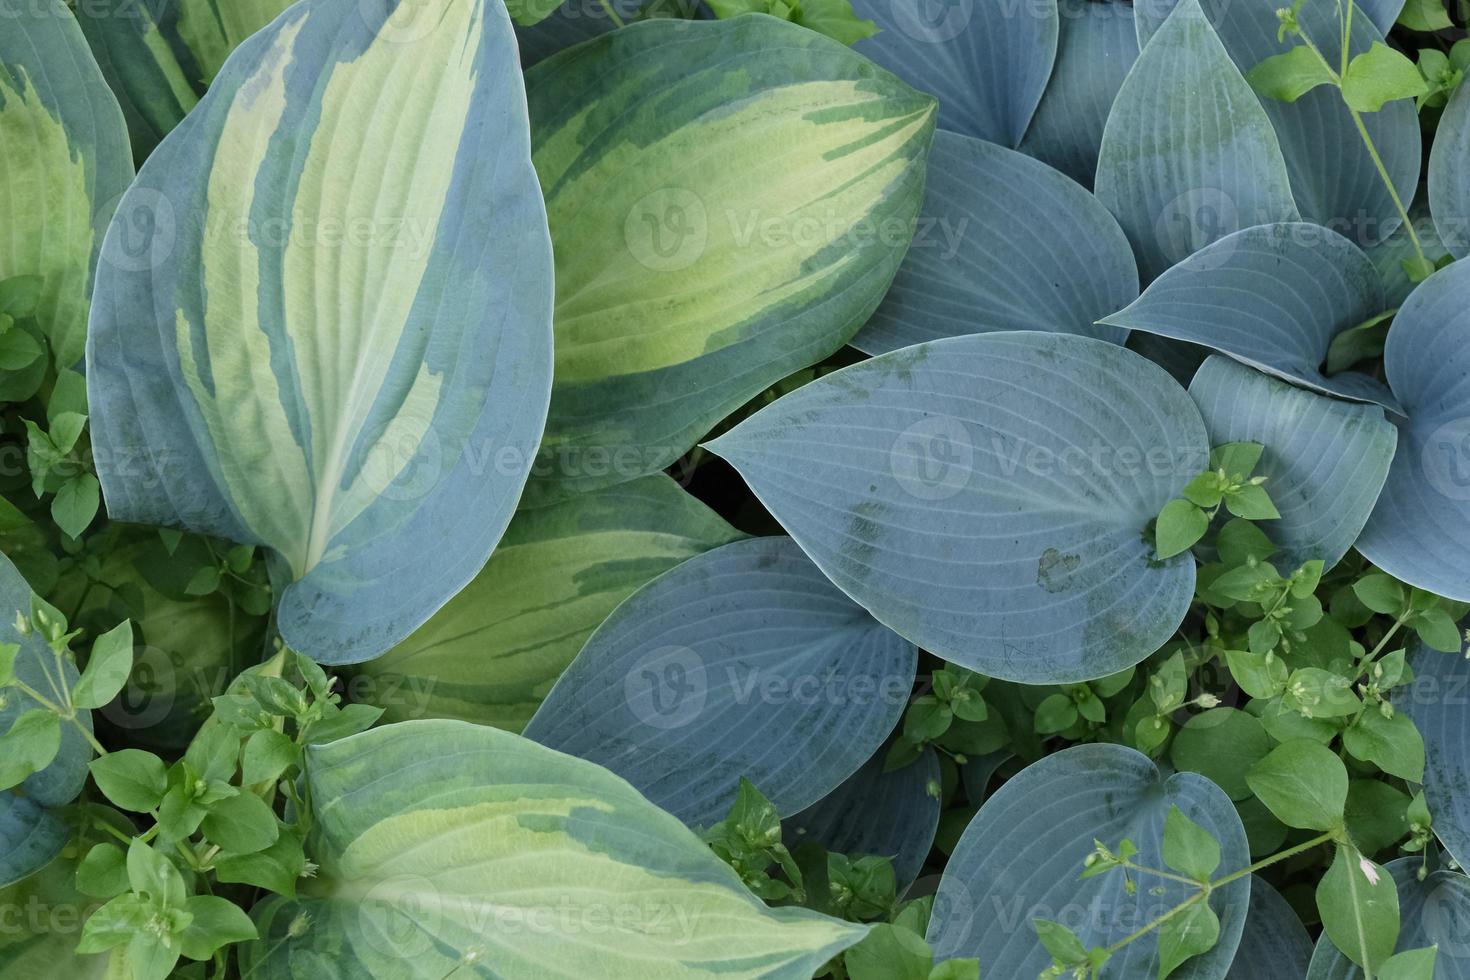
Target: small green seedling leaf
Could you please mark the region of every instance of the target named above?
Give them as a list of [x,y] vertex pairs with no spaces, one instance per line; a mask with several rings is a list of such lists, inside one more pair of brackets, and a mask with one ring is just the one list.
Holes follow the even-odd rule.
[[1317,742],[1305,738],[1281,744],[1249,771],[1247,778],[1248,786],[1281,822],[1295,828],[1325,831],[1334,830],[1343,824],[1349,783],[1346,767],[1336,753]]

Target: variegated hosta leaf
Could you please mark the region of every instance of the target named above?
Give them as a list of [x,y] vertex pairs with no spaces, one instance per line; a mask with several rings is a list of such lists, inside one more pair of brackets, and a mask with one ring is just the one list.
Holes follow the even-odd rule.
[[786,845],[793,849],[808,841],[816,841],[832,852],[851,855],[874,854],[891,858],[899,897],[917,879],[934,841],[942,808],[938,794],[929,792],[931,786],[940,786],[941,772],[938,757],[933,747],[926,747],[919,759],[893,772],[884,772],[886,752],[881,750],[840,786],[808,808],[781,821]]
[[1266,487],[1281,516],[1259,525],[1282,550],[1272,560],[1288,572],[1311,560],[1321,560],[1329,570],[1348,552],[1366,523],[1388,475],[1397,440],[1396,429],[1379,406],[1330,398],[1286,383],[1230,359],[1214,355],[1200,368],[1189,389],[1203,416],[1212,446],[1241,441],[1260,443],[1265,448],[1255,473],[1266,478]]
[[763,14],[715,22],[656,20],[639,23],[544,61],[528,74],[536,167],[544,188],[557,258],[556,379],[543,453],[530,492],[542,495],[608,485],[665,468],[733,409],[788,374],[822,359],[848,341],[881,300],[912,238],[934,119],[934,102],[832,39]]
[[76,16],[110,87],[122,104],[136,160],[143,161],[162,138],[197,104],[202,87],[196,74],[181,64],[171,41],[178,35],[171,29],[165,30],[160,22],[173,23],[177,3],[155,12],[159,5],[128,0],[89,0],[77,5]]
[[[867,929],[799,908],[767,908],[694,833],[605,769],[499,730],[451,721],[421,721],[389,726],[308,750],[305,765],[315,816],[310,852],[323,865],[298,902],[269,897],[254,912],[262,936],[243,950],[241,970],[253,980],[389,980],[491,977],[808,980],[827,959],[861,939]],[[309,915],[305,933],[292,936],[291,925]]]
[[[177,526],[272,548],[283,586],[277,618],[287,643],[327,663],[368,660],[410,634],[481,568],[513,512],[542,426],[550,382],[551,249],[534,172],[511,26],[498,0],[365,0],[360,4],[306,0],[239,47],[204,100],[151,156],[109,230],[91,327],[88,374],[98,466],[113,519]],[[131,231],[146,218],[154,224],[138,250]]]
[[709,445],[737,468],[755,493],[832,581],[895,631],[940,656],[991,676],[1032,684],[1072,683],[1104,676],[1140,662],[1175,633],[1193,596],[1195,565],[1189,556],[1158,561],[1143,532],[1165,504],[1207,463],[1205,426],[1188,394],[1161,369],[1126,349],[1091,338],[1033,331],[982,334],[917,344],[843,369],[784,396]]
[[1457,261],[1419,285],[1401,307],[1389,332],[1384,358],[1386,376],[1407,417],[1395,420],[1400,428],[1397,451],[1386,484],[1358,544],[1359,550],[1381,569],[1406,582],[1448,598],[1470,601],[1470,263]]
[[1351,370],[1328,376],[1321,372],[1334,336],[1384,311],[1382,281],[1372,262],[1349,240],[1321,226],[1299,221],[1249,227],[1211,244],[1165,272],[1129,307],[1104,318],[1105,323],[1210,347],[1255,368],[1320,392],[1356,400],[1371,401],[1396,411],[1398,403],[1382,382]]
[[1087,188],[1093,187],[1104,126],[1123,81],[1139,54],[1134,19],[1134,4],[1124,0],[1060,0],[1060,32],[1055,66],[1049,82],[1019,150],[1053,166]]
[[995,144],[940,130],[935,139],[918,231],[891,289],[874,315],[851,343],[871,355],[946,336],[1006,330],[1035,330],[1074,333],[1122,343],[1128,331],[1094,323],[1138,296],[1137,268],[1129,244],[1112,215],[1090,194],[1048,165]]
[[828,581],[789,537],[765,537],[736,542],[693,558],[643,587],[616,609],[591,637],[526,728],[528,738],[603,765],[627,779],[654,802],[694,827],[722,819],[736,799],[740,777],[748,777],[783,815],[798,812],[835,789],[875,753],[896,726],[911,691],[917,658],[915,647],[875,621]]
[[[192,61],[193,78],[202,85],[210,85],[220,71],[230,53],[247,38],[267,25],[292,4],[292,0],[170,0],[177,11],[171,17],[173,32],[184,45]],[[411,4],[395,16],[401,25],[413,32]]]
[[1259,101],[1234,64],[1197,0],[1182,0],[1139,56],[1118,94],[1104,132],[1096,181],[1096,195],[1116,216],[1133,245],[1144,281],[1150,281],[1201,247],[1242,228],[1275,221],[1294,221],[1298,217],[1278,139]]
[[919,3],[890,0],[853,0],[853,8],[860,17],[876,22],[881,32],[856,44],[856,49],[923,91],[931,93],[940,99],[939,119],[942,128],[1012,148],[1020,144],[1045,89],[1056,57],[1060,19],[1056,0],[1014,4],[981,0],[941,0]]
[[[1389,235],[1401,222],[1397,207],[1338,90],[1331,85],[1314,89],[1291,103],[1262,97],[1261,101],[1279,139],[1295,199],[1302,217],[1341,232],[1362,247]],[[1203,7],[1240,72],[1247,72],[1266,59],[1285,52],[1294,41],[1278,39],[1277,0],[1202,0]],[[1418,185],[1422,153],[1417,111],[1411,99],[1389,101],[1380,111],[1360,115],[1380,157],[1402,200],[1411,201]],[[1341,4],[1330,2],[1306,2],[1297,13],[1307,35],[1327,47],[1329,61],[1341,56]],[[1359,54],[1384,41],[1384,32],[1359,8],[1353,20],[1352,54]]]
[[519,732],[594,630],[620,602],[644,584],[685,560],[742,536],[665,474],[655,474],[629,483],[573,497],[563,503],[518,512],[488,564],[470,584],[415,633],[384,656],[362,666],[353,696],[384,707],[388,722],[425,717],[458,718]]
[[1306,974],[1313,951],[1312,940],[1296,912],[1267,881],[1255,874],[1251,878],[1249,908],[1236,954],[1225,980],[1301,980]]
[[1428,170],[1429,203],[1439,238],[1451,253],[1460,259],[1470,255],[1470,87],[1461,85],[1455,91],[1442,115],[1431,152]]
[[[1032,918],[1059,920],[1074,929],[1086,948],[1111,945],[1196,892],[1190,884],[1152,879],[1129,891],[1123,873],[1113,872],[1078,881],[1097,840],[1113,846],[1126,837],[1138,845],[1137,863],[1160,868],[1164,821],[1172,805],[1210,832],[1221,843],[1220,877],[1249,865],[1246,835],[1231,800],[1209,780],[1191,772],[1165,777],[1148,757],[1120,745],[1094,744],[1073,747],[1038,761],[1002,786],[983,806],[960,838],[941,880],[927,934],[937,960],[978,956],[993,977],[1034,978],[1052,963],[1032,929]],[[1191,959],[1169,975],[1172,980],[1223,980],[1241,936],[1250,894],[1249,877],[1214,890],[1209,900],[1220,919],[1219,942],[1208,952]],[[1098,975],[1102,980],[1138,980],[1159,974],[1157,932],[1142,936],[1116,951]]]
[[[1434,980],[1470,980],[1470,899],[1470,878],[1461,872],[1442,869],[1432,871],[1421,881],[1419,875],[1424,866],[1423,857],[1411,856],[1389,862],[1385,867],[1397,886],[1401,926],[1395,949],[1396,953],[1437,946],[1433,976]],[[1324,933],[1318,940],[1304,980],[1362,980],[1364,972],[1343,954]]]
[[[28,876],[54,859],[70,838],[70,831],[52,810],[74,801],[85,785],[91,750],[84,735],[73,725],[62,724],[59,752],[47,767],[32,773],[14,789],[0,790],[0,885],[10,884]],[[16,678],[46,698],[57,698],[55,673],[59,668],[65,675],[68,686],[75,685],[79,675],[69,660],[57,661],[38,631],[22,636],[16,629],[17,614],[31,615],[32,590],[9,559],[0,554],[0,644],[15,644],[20,647],[14,666]],[[40,703],[17,687],[0,692],[0,735],[8,731],[24,713],[42,708]],[[92,724],[90,711],[79,711],[79,719],[90,731]]]
[[0,0],[0,280],[23,276],[42,276],[43,282],[36,318],[50,342],[57,367],[72,367],[83,358],[90,294],[102,230],[133,174],[126,124],[117,103],[92,57],[77,22],[61,0]]
[[1415,683],[1396,690],[1393,704],[1412,719],[1425,741],[1426,758],[1423,790],[1433,818],[1434,835],[1463,868],[1470,859],[1470,794],[1465,793],[1470,781],[1470,695],[1470,659],[1460,655],[1433,650],[1416,638],[1409,643],[1409,662],[1415,676]]

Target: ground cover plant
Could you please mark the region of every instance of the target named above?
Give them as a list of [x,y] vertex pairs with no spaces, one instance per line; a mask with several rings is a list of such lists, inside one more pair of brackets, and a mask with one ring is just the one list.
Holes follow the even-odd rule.
[[0,0],[0,980],[429,980],[571,978],[1440,980],[1470,971],[1470,94],[1464,0],[782,0]]

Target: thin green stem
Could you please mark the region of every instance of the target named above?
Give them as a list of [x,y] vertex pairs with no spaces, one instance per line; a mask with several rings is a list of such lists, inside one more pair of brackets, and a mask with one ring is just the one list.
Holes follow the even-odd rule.
[[1247,867],[1211,882],[1211,889],[1218,888],[1245,877],[1272,865],[1288,859],[1334,839],[1335,832],[1326,832],[1305,842],[1261,860]]
[[1105,949],[1110,954],[1115,953],[1132,942],[1150,933],[1206,898],[1208,892],[1202,888],[1198,892],[1184,902],[1146,924],[1128,936]]
[[1371,651],[1364,655],[1356,675],[1353,679],[1354,683],[1363,677],[1401,627],[1405,624],[1412,613],[1411,609],[1397,617],[1394,623]]
[[600,0],[600,3],[611,20],[617,28],[625,27],[625,23],[613,7],[610,0]]
[[1200,888],[1201,883],[1194,879],[1163,870],[1133,863],[1129,861],[1119,862],[1122,867],[1164,879],[1173,881]]

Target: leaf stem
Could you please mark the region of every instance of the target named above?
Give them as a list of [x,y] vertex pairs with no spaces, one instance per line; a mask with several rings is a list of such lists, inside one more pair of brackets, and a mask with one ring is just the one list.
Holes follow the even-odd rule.
[[626,26],[624,21],[618,14],[609,0],[600,0],[601,5],[617,29]]

